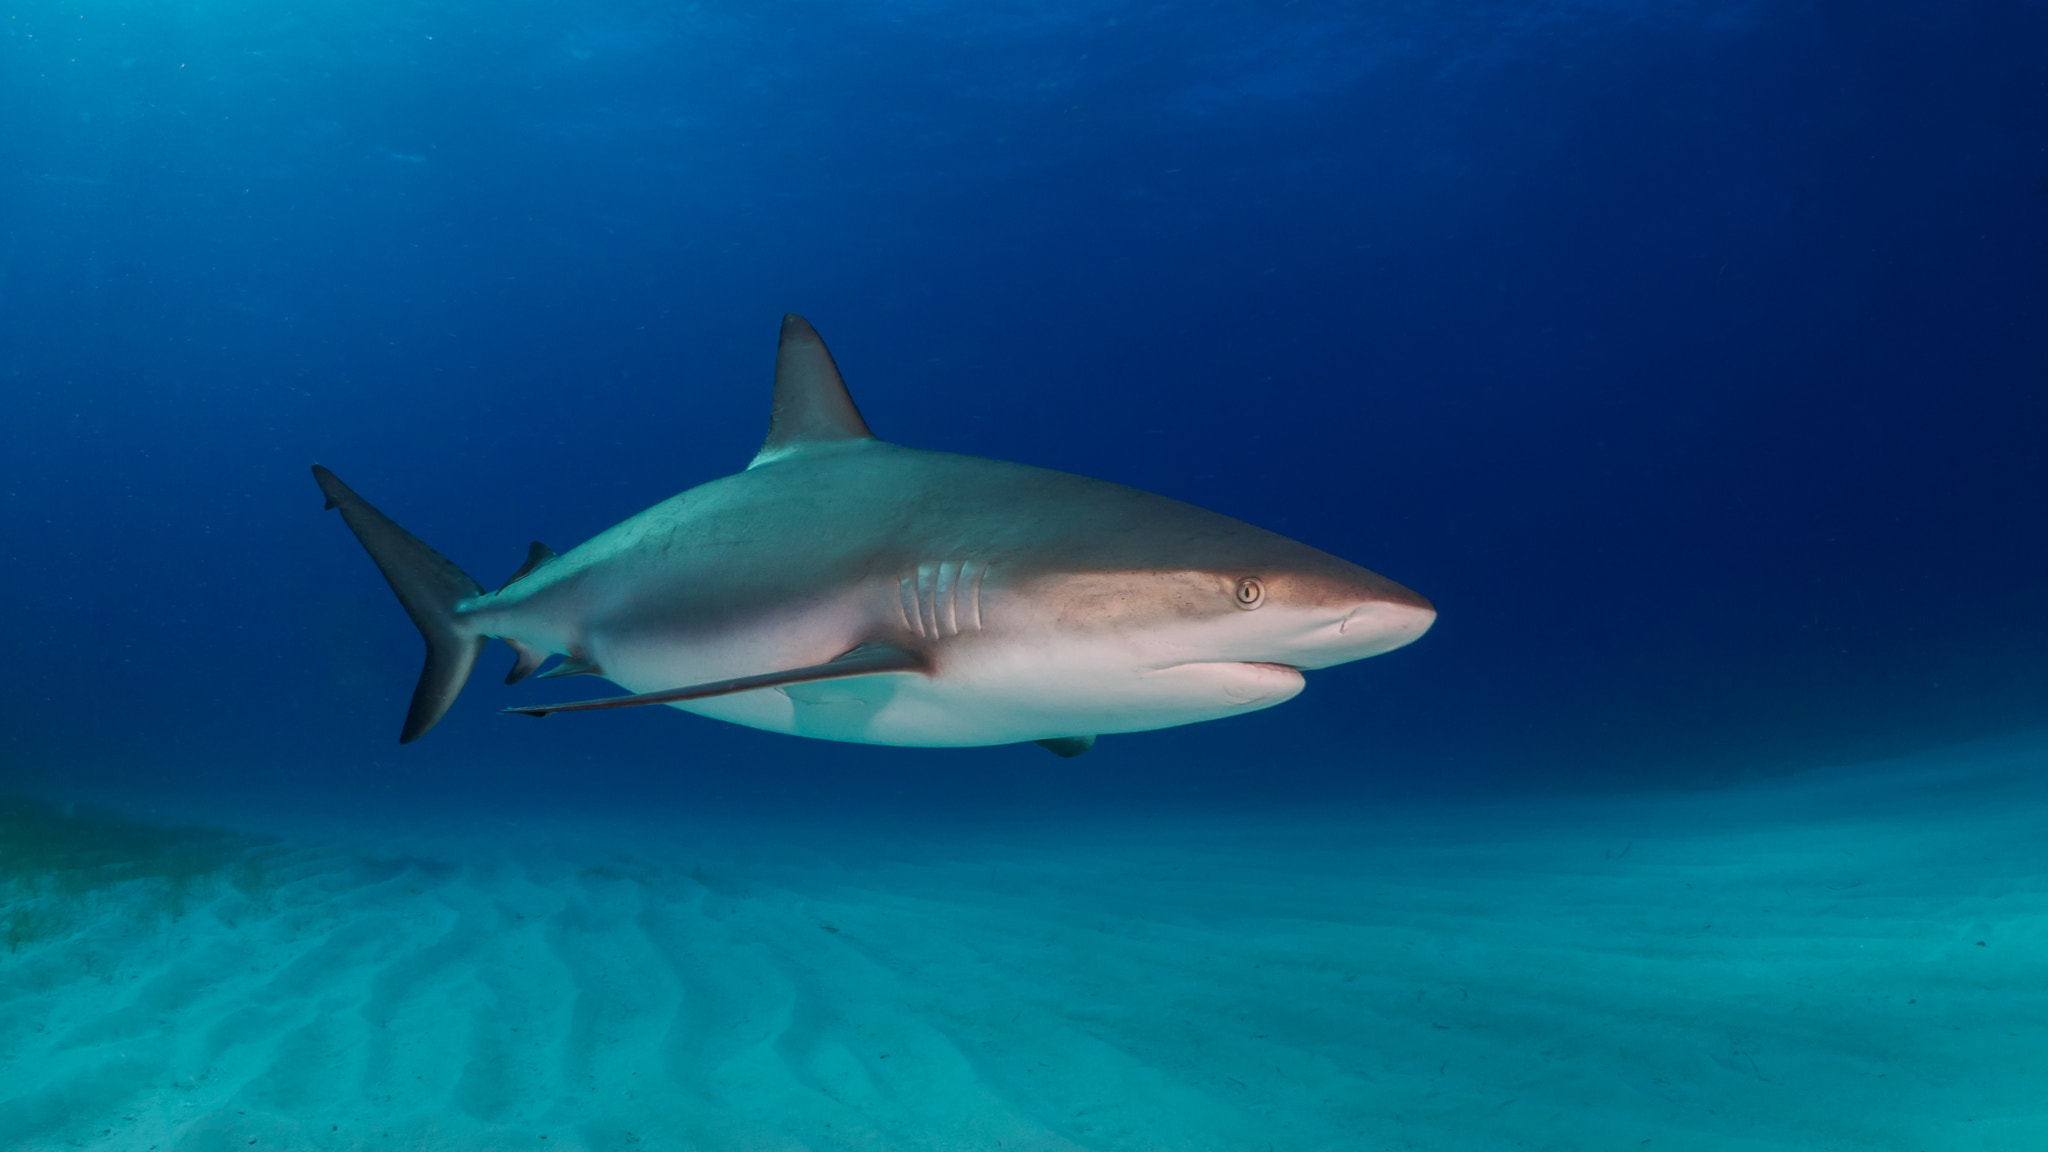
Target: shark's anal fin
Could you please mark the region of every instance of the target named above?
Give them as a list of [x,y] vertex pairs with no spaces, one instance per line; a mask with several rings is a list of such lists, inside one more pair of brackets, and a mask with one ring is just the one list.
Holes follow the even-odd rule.
[[892,645],[874,644],[859,647],[827,663],[780,671],[628,696],[567,703],[508,708],[504,712],[543,717],[555,712],[588,711],[671,703],[720,696],[738,692],[890,672],[926,671],[925,659],[912,652]]
[[555,667],[541,674],[539,678],[546,679],[578,675],[604,675],[603,671],[597,662],[584,655],[571,654]]
[[505,679],[506,685],[515,684],[527,678],[545,662],[549,653],[534,649],[517,640],[507,637],[501,637],[507,645],[513,648],[517,658],[514,666],[508,673]]
[[528,556],[522,566],[497,590],[501,592],[556,557],[556,553],[542,542],[535,541],[530,544]]
[[852,399],[830,353],[814,328],[801,317],[790,313],[784,317],[778,347],[769,433],[749,468],[778,459],[811,443],[874,439]]
[[1085,753],[1095,745],[1097,737],[1092,735],[1044,739],[1033,742],[1063,758],[1071,758]]

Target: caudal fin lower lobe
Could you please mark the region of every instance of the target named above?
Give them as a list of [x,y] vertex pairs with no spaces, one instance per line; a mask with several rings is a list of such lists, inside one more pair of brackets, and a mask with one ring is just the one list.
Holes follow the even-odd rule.
[[326,497],[326,509],[338,509],[351,530],[371,556],[425,640],[427,649],[425,664],[413,696],[399,742],[410,743],[434,726],[451,706],[467,680],[487,639],[463,626],[456,613],[460,602],[481,594],[483,589],[459,568],[358,496],[327,469],[315,464],[312,473]]

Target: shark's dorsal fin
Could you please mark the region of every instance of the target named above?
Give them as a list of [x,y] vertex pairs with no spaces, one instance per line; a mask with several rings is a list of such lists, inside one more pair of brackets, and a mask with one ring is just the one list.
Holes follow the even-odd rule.
[[831,355],[815,329],[801,317],[790,313],[784,317],[777,356],[770,426],[767,438],[749,468],[780,459],[807,446],[828,442],[875,439],[848,392]]

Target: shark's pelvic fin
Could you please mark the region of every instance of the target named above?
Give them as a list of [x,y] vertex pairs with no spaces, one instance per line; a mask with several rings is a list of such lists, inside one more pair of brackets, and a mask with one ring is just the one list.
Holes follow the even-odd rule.
[[530,544],[528,556],[522,565],[497,591],[501,591],[520,580],[556,557],[556,553],[542,542],[535,541]]
[[801,317],[790,313],[784,317],[777,356],[770,426],[767,438],[749,468],[771,462],[813,443],[875,439],[849,394],[830,353],[814,328]]
[[1063,758],[1071,758],[1085,753],[1095,745],[1097,737],[1093,735],[1087,735],[1037,740],[1033,742]]
[[541,717],[556,712],[599,710],[671,703],[713,697],[744,691],[891,672],[925,671],[926,665],[921,656],[893,645],[866,644],[824,664],[634,695],[568,703],[509,708],[503,712]]
[[426,732],[443,716],[463,687],[487,639],[464,625],[456,611],[461,601],[482,594],[482,588],[460,569],[356,495],[329,470],[315,464],[313,474],[326,497],[326,509],[340,509],[343,518],[376,563],[426,641],[427,655],[399,741],[407,744]]
[[556,678],[577,675],[604,675],[602,668],[593,660],[584,655],[571,654],[555,667],[540,675],[541,679]]
[[547,660],[549,653],[534,649],[517,640],[507,637],[501,637],[507,645],[513,648],[517,658],[514,665],[505,678],[505,684],[516,684],[531,675]]

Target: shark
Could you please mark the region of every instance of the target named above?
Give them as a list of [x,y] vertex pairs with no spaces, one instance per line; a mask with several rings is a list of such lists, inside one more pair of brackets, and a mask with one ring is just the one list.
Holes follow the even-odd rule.
[[966,747],[1035,742],[1064,757],[1087,751],[1101,734],[1145,731],[1244,714],[1286,702],[1304,689],[1303,674],[1409,645],[1431,627],[1437,611],[1422,595],[1349,561],[1224,515],[1123,485],[1032,466],[894,445],[872,434],[816,328],[794,313],[782,320],[767,438],[744,471],[693,487],[560,554],[537,541],[505,584],[490,591],[356,494],[326,467],[312,467],[327,509],[339,511],[425,639],[426,657],[399,739],[415,741],[446,715],[491,639],[506,643],[516,659],[504,682],[582,675],[603,677],[626,694],[503,709],[530,716],[662,705],[754,728],[828,740],[899,746]]

